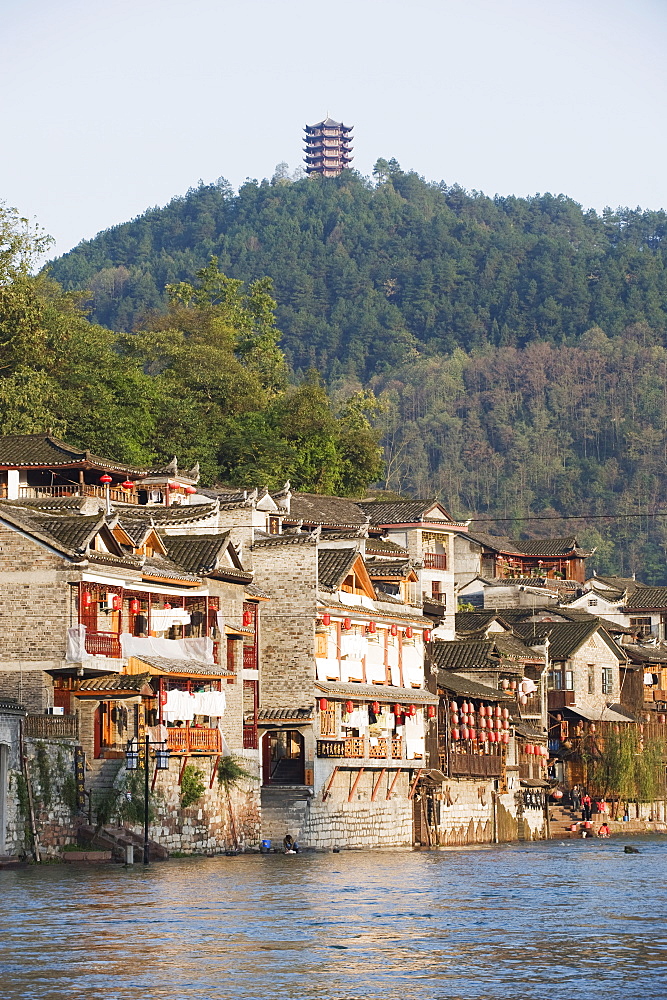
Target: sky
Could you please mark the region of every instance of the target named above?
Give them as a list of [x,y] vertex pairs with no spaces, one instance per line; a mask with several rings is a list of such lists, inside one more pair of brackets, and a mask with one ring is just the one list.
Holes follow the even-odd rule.
[[5,144],[0,163],[0,199],[37,222],[53,236],[57,255],[102,230],[185,193],[189,187],[224,176],[236,189],[247,178],[270,177],[280,161],[295,169],[302,163],[302,127],[329,115],[354,126],[354,168],[369,176],[378,157],[396,158],[404,170],[488,194],[566,193],[587,208],[618,207],[667,208],[665,97],[667,90],[667,0],[335,0],[0,0],[0,133]]

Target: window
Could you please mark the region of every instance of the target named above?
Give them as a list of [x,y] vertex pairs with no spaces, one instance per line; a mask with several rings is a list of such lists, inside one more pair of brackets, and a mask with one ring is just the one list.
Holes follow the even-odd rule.
[[593,664],[589,664],[587,669],[588,671],[588,694],[595,694],[595,669]]
[[596,598],[592,598],[588,599],[587,603],[589,607],[594,607],[598,605],[598,599]]
[[612,668],[602,668],[602,694],[611,694],[613,686],[613,673]]
[[573,671],[567,669],[564,673],[564,686],[565,690],[570,691],[574,690],[573,679]]
[[630,618],[630,627],[637,630],[642,635],[651,635],[651,617],[637,617],[635,618]]
[[325,632],[318,632],[316,635],[316,658],[328,658],[328,634]]
[[551,689],[560,690],[562,689],[563,681],[563,674],[562,670],[558,669],[554,669],[551,674],[549,680],[549,686]]
[[431,585],[432,595],[432,599],[439,599],[441,595],[441,589],[442,585],[441,581],[434,580]]

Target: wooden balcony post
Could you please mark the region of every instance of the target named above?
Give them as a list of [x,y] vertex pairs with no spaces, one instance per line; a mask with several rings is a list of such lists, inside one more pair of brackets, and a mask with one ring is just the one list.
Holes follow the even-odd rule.
[[397,768],[395,775],[390,787],[388,789],[386,796],[386,800],[390,799],[393,792],[395,786],[402,771],[402,768]]
[[376,781],[374,785],[371,797],[371,801],[375,801],[379,788],[382,779],[387,772],[387,768],[382,768]]
[[356,790],[360,780],[366,768],[361,767],[353,783],[352,787],[348,796],[348,803],[352,801],[352,798]]

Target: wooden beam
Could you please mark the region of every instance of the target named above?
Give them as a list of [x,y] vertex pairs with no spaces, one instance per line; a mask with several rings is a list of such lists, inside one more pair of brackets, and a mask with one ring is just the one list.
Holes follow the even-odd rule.
[[181,786],[183,774],[188,760],[188,756],[186,753],[183,757],[183,759],[179,775],[178,786]]
[[360,780],[364,772],[365,768],[361,767],[358,772],[348,796],[348,802],[351,802]]
[[209,786],[210,789],[212,789],[217,771],[220,758],[220,755],[218,754],[215,759],[215,762],[212,771]]
[[382,779],[386,773],[387,768],[382,768],[376,781],[373,789],[371,797],[371,801],[375,801],[380,784]]
[[393,780],[390,787],[389,787],[387,792],[386,799],[389,800],[399,777],[402,771],[402,768],[398,768],[395,773]]
[[330,779],[323,793],[323,801],[326,801],[330,793],[333,784],[339,769],[339,766],[336,766],[333,771]]
[[419,779],[424,769],[420,768],[417,772],[411,787],[408,798],[411,800],[413,799]]

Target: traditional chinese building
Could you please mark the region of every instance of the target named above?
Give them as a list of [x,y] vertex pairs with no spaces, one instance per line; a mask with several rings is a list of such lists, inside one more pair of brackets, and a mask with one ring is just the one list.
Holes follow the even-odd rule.
[[306,170],[308,174],[317,174],[327,177],[335,177],[340,175],[343,169],[348,169],[353,158],[351,152],[352,126],[346,126],[341,122],[337,122],[329,117],[313,126],[305,126],[305,156]]

